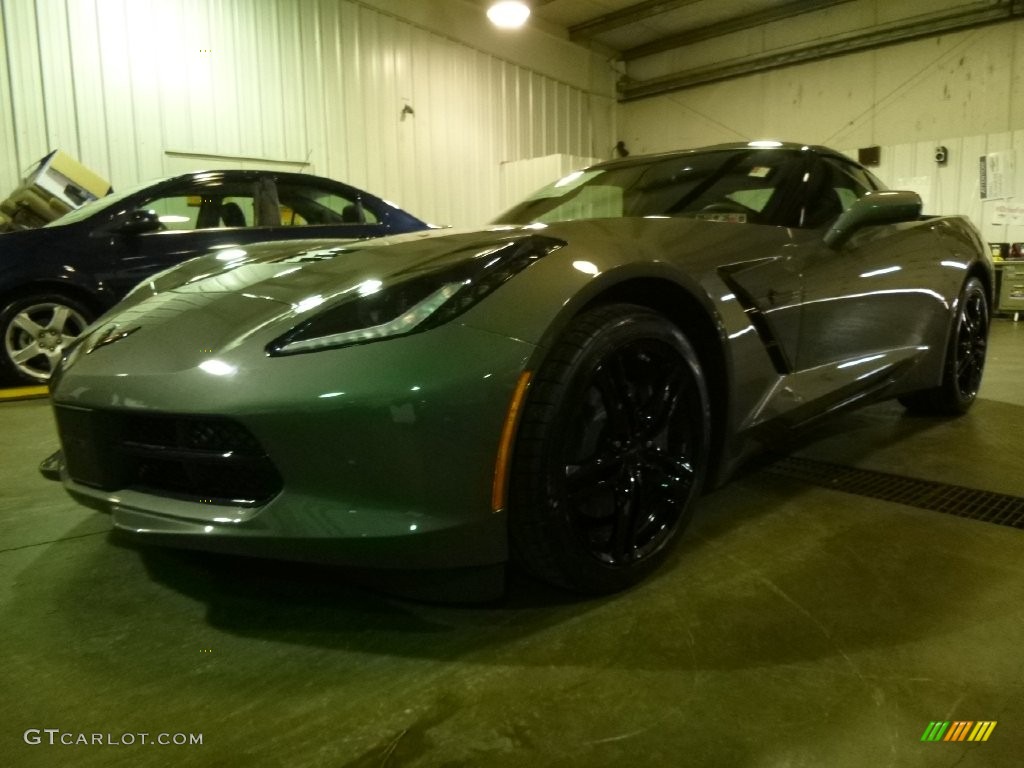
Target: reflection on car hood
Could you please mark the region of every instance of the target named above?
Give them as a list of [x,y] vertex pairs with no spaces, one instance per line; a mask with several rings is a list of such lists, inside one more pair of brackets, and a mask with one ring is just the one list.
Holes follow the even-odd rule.
[[312,241],[263,243],[243,249],[224,249],[179,265],[136,288],[128,298],[95,323],[72,349],[64,369],[74,364],[81,370],[100,372],[106,365],[137,372],[162,373],[193,367],[214,354],[228,353],[253,337],[282,333],[367,282],[385,282],[397,275],[407,276],[439,269],[505,243],[530,238],[538,234],[530,228],[504,227],[491,230],[466,232],[422,232],[364,241]]
[[485,248],[535,234],[530,228],[504,227],[481,231],[426,231],[368,240],[316,240],[261,243],[241,248],[224,248],[193,259],[157,275],[138,286],[119,308],[136,304],[152,296],[169,292],[196,294],[221,293],[243,293],[288,304],[297,304],[314,295],[326,300],[369,280],[384,280],[400,272],[432,270],[464,256],[466,251],[478,247]]

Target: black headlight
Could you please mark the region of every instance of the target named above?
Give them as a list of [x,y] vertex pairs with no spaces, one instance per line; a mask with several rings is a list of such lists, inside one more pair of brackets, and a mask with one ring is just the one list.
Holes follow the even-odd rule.
[[471,308],[509,279],[543,256],[565,245],[563,241],[535,235],[498,244],[466,249],[446,259],[444,266],[425,270],[420,267],[393,276],[387,284],[376,281],[367,281],[355,287],[331,306],[272,342],[266,350],[274,356],[302,353],[363,343],[406,335],[442,325]]

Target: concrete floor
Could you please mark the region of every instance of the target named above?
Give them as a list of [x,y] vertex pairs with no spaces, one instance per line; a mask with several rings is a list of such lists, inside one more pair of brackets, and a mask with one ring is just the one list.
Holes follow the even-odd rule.
[[[667,568],[628,595],[580,602],[515,583],[506,602],[485,607],[442,607],[413,603],[360,590],[327,569],[120,547],[108,539],[109,519],[72,504],[58,485],[39,478],[35,465],[57,445],[46,401],[0,404],[0,763],[15,766],[326,766],[354,768],[409,766],[724,766],[730,767],[1021,766],[1024,750],[1024,567],[1022,531],[802,484],[762,468],[705,497],[693,526]],[[818,459],[1024,496],[1024,325],[1000,320],[994,329],[983,397],[967,418],[951,421],[909,418],[895,404],[881,404],[831,422],[796,452]],[[73,740],[96,733],[124,742],[123,734],[202,734],[202,746],[92,745],[25,744],[25,730],[50,728]],[[933,720],[999,721],[985,743],[921,743],[922,733]]]

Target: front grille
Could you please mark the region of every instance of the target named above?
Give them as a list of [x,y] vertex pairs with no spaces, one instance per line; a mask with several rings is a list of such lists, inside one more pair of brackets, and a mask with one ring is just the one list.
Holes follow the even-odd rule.
[[59,405],[55,411],[68,472],[76,482],[107,491],[129,489],[211,504],[252,506],[264,503],[281,490],[281,478],[261,445],[242,424],[222,417],[160,415],[94,410]]

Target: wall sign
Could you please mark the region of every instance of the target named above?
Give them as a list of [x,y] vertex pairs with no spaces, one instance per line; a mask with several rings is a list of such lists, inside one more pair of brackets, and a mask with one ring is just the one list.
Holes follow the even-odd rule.
[[1015,154],[1012,150],[985,154],[979,158],[979,186],[981,199],[989,200],[1012,197],[1014,188]]

